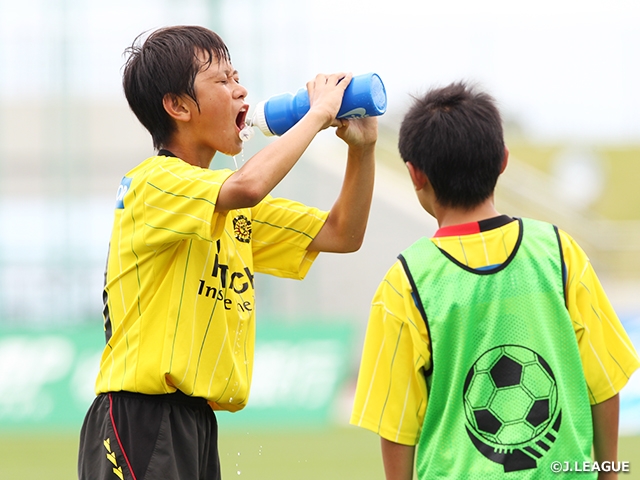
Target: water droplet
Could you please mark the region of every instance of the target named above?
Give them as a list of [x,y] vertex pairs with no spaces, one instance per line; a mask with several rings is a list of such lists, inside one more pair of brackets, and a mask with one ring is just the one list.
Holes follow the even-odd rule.
[[237,475],[241,475],[241,471],[239,469],[237,472]]

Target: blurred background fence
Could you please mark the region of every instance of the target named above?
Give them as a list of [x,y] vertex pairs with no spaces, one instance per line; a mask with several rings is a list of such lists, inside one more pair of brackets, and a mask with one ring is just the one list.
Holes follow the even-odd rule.
[[[480,7],[466,0],[446,4],[405,0],[399,2],[328,0],[321,10],[311,3],[292,0],[146,0],[99,2],[95,0],[0,0],[0,375],[0,429],[7,432],[26,430],[65,431],[74,437],[90,402],[102,340],[101,291],[116,188],[124,172],[153,153],[150,139],[128,109],[119,84],[124,50],[139,33],[170,24],[200,24],[216,30],[227,42],[252,105],[273,94],[296,90],[320,71],[378,72],[387,86],[389,111],[380,121],[376,191],[365,245],[356,255],[321,255],[303,283],[257,275],[258,335],[256,378],[249,407],[243,412],[220,419],[232,431],[246,430],[248,425],[277,426],[346,425],[370,301],[380,279],[402,249],[437,227],[417,203],[396,147],[399,122],[413,93],[460,78],[479,83],[497,97],[503,111],[511,162],[497,190],[497,209],[514,216],[532,216],[553,222],[573,235],[585,248],[637,348],[640,342],[640,114],[638,50],[640,39],[638,7],[632,1],[541,3],[532,11],[521,11],[510,2],[493,0]],[[346,149],[330,130],[321,135],[275,193],[328,209],[339,191]],[[623,434],[640,436],[640,378],[637,373],[623,393]],[[271,140],[257,134],[234,160],[240,163]],[[306,382],[309,401],[279,403],[299,383]],[[234,159],[217,155],[212,165],[233,167]],[[287,376],[278,384],[271,372],[287,367]]]

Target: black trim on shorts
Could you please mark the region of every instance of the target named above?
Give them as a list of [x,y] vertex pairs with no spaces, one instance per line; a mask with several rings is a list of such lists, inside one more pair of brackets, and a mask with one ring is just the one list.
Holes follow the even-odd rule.
[[108,394],[114,397],[131,398],[146,401],[161,403],[165,402],[177,405],[183,405],[196,408],[199,407],[205,407],[210,408],[206,399],[199,397],[193,397],[185,394],[179,390],[174,391],[176,392],[171,393],[156,395],[143,394],[139,393],[125,391],[111,392]]

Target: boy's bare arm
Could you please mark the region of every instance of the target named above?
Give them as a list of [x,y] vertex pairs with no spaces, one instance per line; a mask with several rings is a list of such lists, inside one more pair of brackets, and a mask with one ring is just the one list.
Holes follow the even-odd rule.
[[355,251],[359,249],[363,241],[371,204],[374,183],[375,161],[375,145],[377,138],[377,118],[371,117],[346,121],[343,127],[339,128],[336,133],[341,138],[349,145],[346,170],[340,194],[331,209],[324,225],[309,246],[307,250],[344,253]]
[[286,176],[304,152],[318,132],[330,126],[340,124],[335,118],[341,104],[344,91],[351,79],[351,74],[338,73],[330,75],[319,75],[307,84],[311,107],[305,116],[287,132],[256,154],[224,182],[220,190],[216,205],[216,211],[225,211],[256,206]]
[[385,475],[386,480],[413,480],[413,471],[415,447],[399,444],[385,439],[381,437],[381,446]]
[[[598,462],[609,461],[613,462],[617,461],[618,437],[619,411],[619,396],[617,393],[615,396],[599,404],[592,405],[592,413],[594,436],[594,459]],[[617,473],[613,472],[599,472],[598,480],[610,480],[618,478]]]

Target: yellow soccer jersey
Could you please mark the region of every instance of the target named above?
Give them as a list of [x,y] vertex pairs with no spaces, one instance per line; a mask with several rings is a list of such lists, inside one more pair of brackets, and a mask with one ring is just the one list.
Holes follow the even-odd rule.
[[306,275],[318,252],[307,252],[307,246],[323,226],[327,213],[287,200],[268,197],[254,208],[231,211],[225,214],[215,213],[215,204],[221,185],[233,172],[229,170],[210,170],[192,166],[177,158],[158,156],[149,158],[126,175],[119,189],[107,266],[104,291],[106,347],[103,353],[96,385],[96,392],[127,391],[149,394],[171,393],[178,389],[189,395],[206,398],[214,408],[235,411],[247,405],[253,365],[255,329],[254,271],[299,280]]
[[[388,271],[374,296],[365,340],[351,420],[352,424],[366,428],[393,442],[409,445],[417,445],[428,401],[428,394],[424,372],[430,368],[431,362],[430,340],[425,323],[412,297],[412,289],[399,260]],[[577,339],[591,404],[599,403],[617,394],[640,364],[637,354],[603,290],[587,256],[569,235],[559,231],[566,272],[566,301]],[[441,249],[461,263],[475,269],[482,269],[503,263],[515,247],[519,232],[518,222],[503,216],[481,222],[440,229],[432,240]]]

